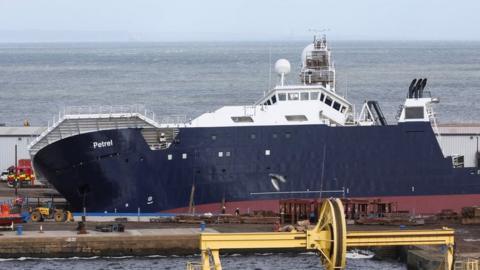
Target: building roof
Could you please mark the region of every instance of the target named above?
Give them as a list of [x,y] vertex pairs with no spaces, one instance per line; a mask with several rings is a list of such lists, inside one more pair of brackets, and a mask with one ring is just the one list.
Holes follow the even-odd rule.
[[44,127],[31,127],[33,126],[26,127],[22,126],[12,127],[2,127],[4,126],[0,127],[0,136],[37,136],[41,134],[46,128]]
[[438,129],[440,134],[445,135],[480,135],[480,123],[445,123],[447,124],[442,124],[438,125]]

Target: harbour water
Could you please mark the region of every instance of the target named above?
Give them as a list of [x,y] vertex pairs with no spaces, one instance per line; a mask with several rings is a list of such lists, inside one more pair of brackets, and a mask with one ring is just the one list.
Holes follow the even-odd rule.
[[[276,75],[269,76],[269,71],[277,58],[285,58],[291,61],[293,70],[286,80],[291,83],[297,83],[300,61],[300,53],[310,40],[304,42],[178,43],[124,43],[98,44],[94,43],[68,44],[0,44],[0,91],[1,95],[0,122],[9,125],[19,125],[27,118],[32,125],[43,126],[65,106],[78,105],[99,105],[144,104],[158,115],[183,115],[195,117],[204,112],[226,105],[252,104],[271,86],[277,81]],[[427,77],[429,81],[427,88],[442,101],[436,109],[440,122],[472,122],[480,118],[480,42],[442,42],[330,41],[337,72],[337,91],[344,94],[355,104],[358,110],[365,99],[378,100],[389,122],[394,122],[398,107],[404,100],[409,83],[414,77]]]
[[[87,269],[92,270],[102,269],[103,270],[109,269],[150,270],[162,269],[169,270],[185,270],[187,262],[200,262],[200,256],[176,257],[162,257],[154,256],[144,258],[134,257],[112,258],[87,258],[53,259],[30,259],[26,258],[0,261],[0,269],[30,269],[34,270],[65,269],[68,264],[68,269],[77,270]],[[222,265],[224,269],[281,270],[304,269],[321,270],[319,258],[314,252],[298,254],[277,254],[231,255],[222,257]],[[401,270],[407,269],[405,265],[391,261],[387,261],[364,260],[349,260],[347,266],[347,270],[362,269],[378,270],[382,269]]]

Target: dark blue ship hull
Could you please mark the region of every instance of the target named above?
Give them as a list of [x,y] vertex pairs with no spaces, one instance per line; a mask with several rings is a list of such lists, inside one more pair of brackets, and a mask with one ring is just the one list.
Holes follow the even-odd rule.
[[[387,126],[355,127],[330,127],[322,125],[187,128],[180,128],[175,143],[165,150],[151,150],[141,133],[141,129],[124,129],[100,131],[82,134],[57,141],[41,149],[34,157],[34,165],[68,201],[74,210],[81,210],[85,202],[88,211],[102,211],[136,212],[139,207],[142,212],[168,211],[188,206],[193,185],[195,185],[194,200],[196,205],[217,204],[224,200],[228,202],[251,202],[276,200],[284,198],[319,198],[318,190],[344,190],[344,194],[332,194],[327,196],[366,197],[394,197],[412,199],[423,197],[468,196],[474,200],[480,199],[480,176],[475,168],[453,168],[451,158],[444,158],[430,124],[418,122]],[[278,189],[272,183],[271,174],[282,176],[285,181],[275,181]],[[113,144],[94,148],[93,142],[109,142]]]

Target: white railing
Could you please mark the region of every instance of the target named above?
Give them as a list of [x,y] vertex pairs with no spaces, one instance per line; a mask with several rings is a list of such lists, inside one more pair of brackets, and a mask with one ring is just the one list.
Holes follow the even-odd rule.
[[60,112],[60,116],[63,112],[63,115],[89,115],[110,114],[141,114],[152,119],[155,119],[155,114],[153,111],[146,109],[145,105],[137,104],[131,105],[110,105],[88,106],[72,106],[66,107]]
[[141,112],[145,110],[145,106],[138,104],[134,104],[132,105],[115,105],[81,106],[68,106],[63,109],[64,114],[94,114],[115,113],[137,113]]
[[166,125],[170,124],[177,125],[186,124],[187,122],[187,116],[185,115],[171,115],[169,116],[163,116],[158,119],[157,122],[163,125],[167,124]]
[[258,106],[254,105],[245,105],[243,106],[244,112],[244,116],[255,116],[256,114],[256,107]]

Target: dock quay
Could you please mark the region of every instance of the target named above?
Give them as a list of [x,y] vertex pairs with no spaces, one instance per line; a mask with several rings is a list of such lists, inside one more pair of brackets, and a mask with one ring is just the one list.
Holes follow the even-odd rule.
[[[122,233],[118,232],[105,233],[89,230],[87,234],[78,234],[75,232],[62,230],[54,231],[45,231],[42,233],[35,231],[25,231],[22,236],[18,236],[13,232],[3,232],[0,243],[0,257],[4,258],[19,257],[80,257],[103,256],[143,256],[161,254],[169,254],[184,255],[193,253],[198,249],[199,229],[193,228],[167,228],[163,229],[136,229],[128,230]],[[212,229],[206,229],[205,232],[217,232]]]
[[[96,226],[108,224],[108,222],[87,222],[87,234],[80,234],[76,231],[77,223],[60,223],[50,222],[34,223],[30,222],[23,224],[23,233],[18,236],[16,231],[0,231],[0,258],[18,258],[22,257],[45,258],[71,257],[113,256],[188,255],[199,254],[199,238],[202,231],[200,224],[172,223],[131,222],[124,223],[126,232],[99,232],[94,230]],[[439,267],[444,263],[440,249],[422,246],[394,247],[378,247],[373,249],[378,259],[385,260],[400,260],[406,263],[409,269],[444,269]],[[447,226],[455,229],[456,249],[456,257],[457,265],[480,258],[480,227],[471,225],[439,224],[422,226],[422,228],[437,229]],[[222,233],[251,232],[272,232],[272,224],[233,224],[208,224],[204,232]],[[348,231],[370,231],[398,230],[398,226],[372,225],[348,225]],[[417,229],[412,226],[403,229]]]

